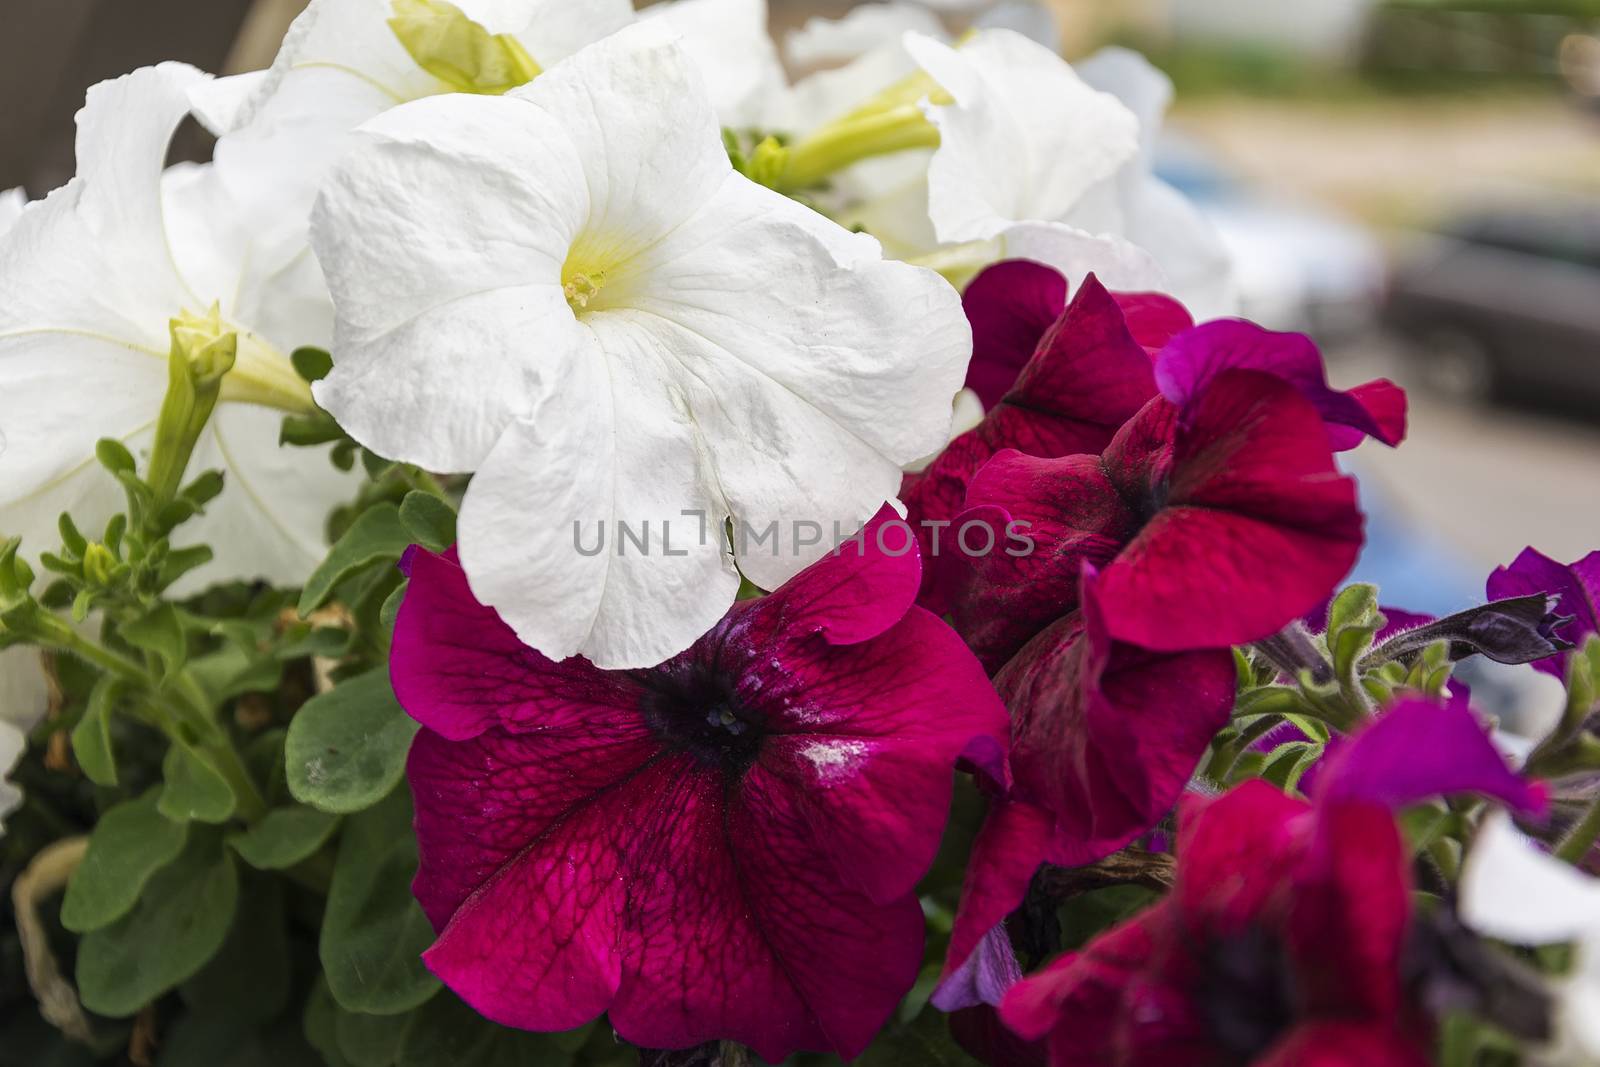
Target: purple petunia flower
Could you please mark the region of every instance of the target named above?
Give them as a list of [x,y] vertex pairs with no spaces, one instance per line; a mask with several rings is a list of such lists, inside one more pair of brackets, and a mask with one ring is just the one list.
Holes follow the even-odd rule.
[[[1486,592],[1490,600],[1541,593],[1560,596],[1556,609],[1561,615],[1573,617],[1564,625],[1556,628],[1554,636],[1580,647],[1588,635],[1600,632],[1600,552],[1594,552],[1571,564],[1561,564],[1529,546],[1508,566],[1497,568],[1487,579]],[[1535,662],[1535,668],[1564,679],[1571,651],[1564,651]]]
[[868,535],[808,569],[766,598],[740,603],[690,650],[653,669],[604,672],[577,658],[555,663],[519,643],[509,628],[473,598],[454,558],[413,551],[410,586],[396,625],[391,674],[400,703],[423,725],[408,763],[422,861],[413,888],[439,936],[423,958],[437,975],[480,1013],[503,1024],[534,1030],[566,1030],[606,1012],[619,1035],[646,1048],[682,1048],[721,1038],[743,1042],[774,1063],[800,1048],[859,1054],[915,979],[921,962],[924,922],[913,887],[934,859],[950,801],[954,766],[962,758],[1003,780],[1006,713],[979,665],[945,623],[913,605],[921,574],[917,555],[887,556]]

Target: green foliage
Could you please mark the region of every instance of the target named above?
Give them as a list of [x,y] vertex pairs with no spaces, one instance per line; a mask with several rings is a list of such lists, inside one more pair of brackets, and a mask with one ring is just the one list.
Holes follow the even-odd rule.
[[336,585],[356,572],[376,563],[396,560],[411,543],[411,535],[401,520],[399,507],[386,503],[375,506],[361,515],[339,539],[328,556],[306,581],[299,602],[300,615],[304,616],[324,604],[331,596]]
[[445,501],[430,493],[414,491],[407,494],[400,505],[400,520],[413,541],[434,552],[441,552],[456,541],[456,511]]
[[413,1009],[437,993],[440,986],[419,958],[433,940],[433,930],[410,892],[410,883],[417,867],[416,841],[411,832],[412,809],[408,789],[396,789],[379,804],[346,820],[322,926],[320,957],[329,988],[339,1006],[350,1011],[389,1016]]
[[418,726],[399,705],[390,686],[387,669],[381,667],[351,679],[308,702],[292,720],[285,746],[285,760],[290,791],[297,800],[329,813],[351,813],[368,807],[391,792],[403,774],[406,754]]
[[75,758],[86,776],[94,783],[108,787],[116,787],[118,779],[111,734],[111,718],[120,682],[113,676],[103,675],[97,681],[90,695],[85,712],[71,733],[71,741]]
[[158,805],[162,814],[174,821],[194,820],[207,823],[225,823],[235,811],[239,800],[226,777],[209,754],[191,745],[181,738],[174,738],[163,761],[162,774],[166,784]]
[[157,872],[176,859],[183,850],[188,834],[185,824],[169,820],[158,809],[159,788],[109,809],[101,818],[90,838],[87,852],[69,882],[60,915],[65,928],[81,933],[104,927],[124,916],[134,907],[145,884]]
[[245,831],[229,836],[229,842],[242,859],[254,867],[263,870],[278,870],[291,867],[309,858],[331,838],[339,823],[339,816],[297,805],[272,810],[259,822]]
[[147,882],[134,908],[111,925],[91,930],[80,942],[76,978],[83,1005],[103,1015],[118,1017],[134,1014],[147,1003],[197,973],[220,948],[232,925],[238,894],[238,877],[234,862],[216,830],[192,829],[182,853]]

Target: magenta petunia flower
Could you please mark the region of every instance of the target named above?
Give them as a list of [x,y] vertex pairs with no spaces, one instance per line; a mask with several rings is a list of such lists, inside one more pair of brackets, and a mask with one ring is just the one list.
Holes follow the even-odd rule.
[[997,1002],[993,981],[980,981],[995,953],[982,951],[999,923],[1022,903],[1029,883],[1043,862],[1071,868],[1097,862],[1149,831],[1174,807],[1215,734],[1226,724],[1235,699],[1236,670],[1230,649],[1212,649],[1172,654],[1155,653],[1114,641],[1105,633],[1092,572],[1084,575],[1080,609],[1034,638],[996,677],[995,685],[1012,714],[1012,791],[994,802],[975,843],[946,962],[946,974],[933,1002],[944,1010]]
[[[1571,619],[1555,628],[1554,635],[1579,647],[1589,635],[1600,632],[1600,551],[1594,552],[1571,564],[1561,564],[1529,546],[1508,566],[1498,568],[1488,577],[1486,591],[1489,600],[1543,593],[1561,597],[1555,610]],[[1565,677],[1570,650],[1533,662],[1535,668],[1560,678]]]
[[1176,888],[1163,901],[1012,987],[1001,1004],[1002,1019],[1025,1039],[1049,1038],[1051,1065],[1102,1064],[1112,1067],[1181,1067],[1220,1063],[1275,1067],[1358,1062],[1376,1067],[1425,1067],[1427,1031],[1419,1005],[1411,1002],[1401,972],[1401,955],[1411,923],[1409,855],[1391,811],[1394,807],[1440,793],[1477,791],[1529,813],[1543,809],[1543,794],[1510,771],[1469,711],[1409,700],[1383,714],[1342,749],[1318,784],[1313,804],[1286,796],[1264,781],[1249,781],[1219,798],[1185,797],[1181,820]]
[[1349,391],[1337,391],[1328,386],[1323,360],[1314,342],[1304,334],[1272,332],[1243,320],[1219,320],[1203,324],[1172,338],[1157,358],[1155,374],[1160,392],[1186,415],[1216,376],[1230,369],[1262,371],[1287,382],[1305,397],[1324,419],[1332,446],[1338,451],[1357,447],[1368,435],[1394,447],[1405,437],[1407,404],[1403,390],[1389,380],[1375,380]]
[[[980,425],[955,439],[925,470],[906,475],[900,494],[925,556],[948,556],[960,551],[959,531],[947,528],[962,508],[971,479],[997,453],[1008,448],[1041,458],[1101,452],[1122,425],[1156,393],[1150,359],[1115,297],[1091,275],[1063,311],[1066,283],[1056,271],[1027,261],[1006,261],[985,271],[969,288],[965,303],[974,328],[976,352],[992,354],[986,365],[974,356],[975,373],[993,382],[1005,380]],[[931,562],[924,579],[924,606],[941,613],[950,606],[938,578],[944,569]],[[1167,299],[1154,296],[1143,302],[1154,306]],[[1174,303],[1175,314],[1188,318]]]
[[1103,454],[1044,459],[1002,451],[973,478],[960,524],[978,521],[1003,529],[1025,522],[1036,547],[1029,555],[1000,552],[963,560],[954,613],[955,624],[990,669],[997,669],[1036,633],[1077,606],[1079,570],[1085,560],[1101,568],[1100,599],[1107,633],[1118,640],[1160,651],[1223,647],[1266,638],[1313,608],[1345,577],[1360,551],[1363,525],[1353,481],[1339,474],[1320,415],[1292,386],[1261,372],[1230,370],[1217,375],[1194,402],[1186,421],[1172,403],[1158,396],[1125,424]]
[[578,658],[554,663],[531,650],[472,595],[454,558],[415,551],[392,652],[396,696],[422,726],[408,763],[422,861],[413,888],[439,936],[423,958],[442,980],[487,1018],[525,1029],[562,1031],[606,1013],[621,1036],[645,1048],[682,1048],[721,1038],[744,1042],[773,1063],[802,1048],[858,1055],[915,979],[922,959],[923,919],[913,887],[931,863],[947,816],[955,764],[963,759],[1004,780],[1005,712],[981,668],[947,625],[912,604],[921,577],[916,553],[890,557],[877,547],[873,524],[865,537],[803,572],[770,596],[739,604],[689,651],[653,669],[607,673]]

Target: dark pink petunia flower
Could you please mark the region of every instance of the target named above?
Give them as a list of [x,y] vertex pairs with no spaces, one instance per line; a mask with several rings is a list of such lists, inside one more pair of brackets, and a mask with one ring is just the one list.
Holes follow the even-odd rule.
[[[1156,393],[1149,355],[1132,333],[1116,298],[1090,276],[1064,312],[1059,301],[1046,321],[1044,289],[1064,300],[1065,282],[1054,270],[1024,261],[1009,261],[991,268],[973,282],[967,293],[968,314],[973,317],[976,350],[1020,352],[1018,337],[1033,338],[1020,365],[1003,367],[1006,386],[978,426],[955,439],[925,470],[906,475],[900,494],[930,564],[924,579],[923,606],[942,614],[949,606],[938,579],[943,570],[932,557],[948,557],[960,550],[959,531],[946,528],[963,507],[971,478],[999,451],[1011,448],[1032,456],[1049,457],[1101,452],[1119,428]],[[1008,294],[1013,302],[1003,302],[1000,294]]]
[[[963,296],[963,306],[973,330],[974,349],[965,384],[978,395],[986,410],[994,408],[1011,392],[1023,368],[1034,359],[1042,340],[1055,328],[1068,307],[1068,284],[1064,276],[1053,268],[1029,260],[1005,260],[986,269],[969,284]],[[1127,332],[1150,357],[1177,334],[1194,326],[1192,317],[1175,299],[1155,293],[1119,293],[1112,296]],[[1090,274],[1084,288],[1104,288]]]
[[1302,334],[1272,332],[1243,320],[1218,320],[1195,327],[1172,338],[1157,358],[1155,374],[1160,392],[1186,415],[1218,374],[1230,369],[1263,371],[1291,385],[1315,407],[1326,423],[1331,445],[1338,451],[1354,448],[1369,436],[1395,447],[1404,439],[1406,428],[1406,397],[1400,387],[1386,380],[1372,381],[1347,392],[1329,387],[1321,354],[1310,338]]
[[1360,551],[1363,523],[1353,481],[1339,473],[1319,414],[1293,387],[1261,372],[1230,370],[1216,376],[1193,404],[1187,421],[1166,398],[1156,397],[1121,429],[1102,455],[1043,459],[1002,451],[973,478],[960,524],[980,521],[1003,530],[1025,522],[1035,546],[1031,554],[994,553],[960,561],[965,575],[954,582],[956,626],[991,670],[998,668],[1032,636],[1077,606],[1079,570],[1085,560],[1101,568],[1100,606],[1111,638],[1159,651],[1223,647],[1268,637],[1321,601],[1349,571]]
[[[1176,887],[1163,901],[1012,987],[1001,1004],[1001,1018],[1025,1039],[1049,1038],[1052,1067],[1203,1067],[1222,1062],[1270,1067],[1358,1062],[1381,1067],[1424,1067],[1428,1028],[1419,1006],[1409,1002],[1401,972],[1401,955],[1411,922],[1409,857],[1391,808],[1443,792],[1478,791],[1529,812],[1542,809],[1543,797],[1509,770],[1469,711],[1409,700],[1382,715],[1341,750],[1318,784],[1314,804],[1288,797],[1263,781],[1247,782],[1216,799],[1187,795],[1182,808]],[[1402,753],[1414,766],[1396,774]]]
[[606,1013],[623,1038],[647,1048],[683,1048],[720,1038],[743,1042],[774,1063],[800,1048],[859,1054],[916,978],[922,956],[923,919],[913,888],[933,860],[950,803],[954,766],[963,759],[1004,780],[1005,712],[981,668],[949,627],[912,604],[919,582],[918,557],[883,555],[869,526],[866,537],[806,570],[770,596],[739,604],[692,649],[653,669],[606,673],[579,659],[553,663],[527,647],[472,595],[454,558],[415,551],[394,641],[391,673],[400,702],[423,724],[408,764],[422,862],[413,889],[439,935],[423,959],[440,978],[482,1014],[505,1025],[563,1031]]
[[1226,724],[1235,696],[1235,664],[1228,648],[1162,655],[1114,641],[1104,631],[1092,572],[1084,576],[1081,609],[1050,627],[1028,644],[996,677],[995,684],[1012,715],[1012,791],[994,801],[973,849],[942,982],[933,1002],[943,1010],[997,1002],[991,982],[978,982],[995,953],[982,950],[1006,915],[1022,904],[1030,881],[1043,862],[1071,868],[1097,862],[1149,831],[1174,807],[1215,734]]
[[[1509,566],[1497,568],[1487,579],[1487,596],[1492,600],[1541,593],[1560,596],[1556,610],[1563,616],[1571,616],[1570,622],[1556,628],[1555,636],[1580,647],[1587,637],[1600,631],[1600,552],[1594,552],[1571,564],[1561,564],[1530,547],[1525,549]],[[1537,669],[1564,679],[1571,651],[1564,651],[1534,662]]]

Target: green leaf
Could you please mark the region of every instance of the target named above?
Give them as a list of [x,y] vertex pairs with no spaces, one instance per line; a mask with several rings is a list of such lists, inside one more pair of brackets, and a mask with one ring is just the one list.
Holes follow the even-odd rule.
[[[280,646],[273,652],[276,659],[285,660],[314,656],[338,659],[348,654],[355,638],[352,631],[336,627],[317,627],[307,631],[303,635]],[[298,623],[301,628],[305,623]]]
[[440,985],[422,963],[421,954],[434,940],[434,931],[410,892],[410,883],[417,869],[416,845],[411,826],[412,811],[409,792],[403,788],[394,790],[383,802],[346,820],[322,926],[319,952],[329,988],[338,1004],[346,1010],[381,1015],[398,1014],[419,1006],[439,991]]
[[338,1045],[336,1030],[339,1009],[330,992],[325,977],[318,976],[306,1005],[303,1022],[304,1036],[322,1057],[326,1067],[356,1067],[353,1063],[344,1057]]
[[418,725],[404,712],[395,698],[384,666],[351,679],[307,702],[292,719],[285,747],[285,762],[290,792],[297,800],[330,813],[351,813],[369,807],[391,792],[403,775],[405,759]]
[[72,731],[71,742],[75,758],[86,776],[97,785],[112,787],[117,784],[117,770],[110,730],[112,714],[117,700],[120,683],[111,675],[101,675],[90,694],[84,714]]
[[290,361],[297,373],[308,383],[313,383],[324,378],[330,373],[333,366],[332,356],[326,350],[309,346],[304,346],[291,351]]
[[400,506],[400,518],[413,540],[434,552],[441,552],[456,542],[456,511],[445,501],[434,495],[419,491],[412,491],[406,495]]
[[334,419],[323,413],[301,416],[287,416],[281,425],[278,444],[303,447],[319,445],[334,441],[344,440],[345,436],[342,429]]
[[115,1017],[130,1016],[162,994],[195,974],[221,948],[232,923],[239,891],[235,863],[216,832],[193,831],[181,855],[149,880],[134,909],[111,925],[91,931],[80,941],[76,977],[83,1005],[100,1014]]
[[397,559],[411,543],[411,537],[400,520],[399,508],[390,503],[379,503],[359,516],[308,579],[302,591],[298,607],[302,618],[323,604],[340,581],[356,570],[383,559]]
[[338,825],[340,817],[303,806],[272,809],[259,823],[247,831],[229,836],[229,842],[242,858],[253,867],[264,870],[278,870],[291,867],[312,855],[330,838]]
[[1296,789],[1302,776],[1324,753],[1324,745],[1307,741],[1294,741],[1279,746],[1268,755],[1259,776],[1287,792]]
[[343,1011],[335,1007],[335,1037],[340,1054],[355,1067],[393,1067],[398,1059],[409,1016],[383,1016]]
[[979,1067],[979,1063],[960,1048],[950,1035],[945,1015],[935,1011],[924,1011],[911,1023],[888,1028],[880,1034],[860,1057],[852,1062],[853,1067],[971,1067]]
[[283,893],[285,882],[279,878],[256,875],[243,880],[238,906],[230,930],[222,946],[197,974],[183,983],[178,990],[185,1004],[194,1012],[207,1017],[225,1019],[242,1026],[260,1025],[276,1017],[287,1005],[291,989],[291,964]]
[[162,764],[162,772],[165,783],[158,806],[162,814],[175,821],[195,820],[208,823],[221,823],[229,819],[235,810],[236,800],[232,787],[206,754],[178,739],[171,742]]
[[384,630],[392,633],[408,587],[408,582],[404,581],[388,595],[380,609],[379,617],[380,623]]
[[484,1019],[452,993],[445,991],[414,1013],[406,1024],[401,1043],[397,1067],[529,1067],[564,1067],[573,1061],[571,1043],[563,1040],[564,1035],[532,1033],[506,1028]]
[[275,691],[281,683],[284,663],[272,655],[259,653],[253,647],[248,649],[236,644],[225,644],[214,652],[198,657],[191,662],[189,671],[212,701],[218,704],[245,693]]
[[187,639],[176,609],[171,603],[164,603],[143,616],[122,624],[120,634],[129,644],[158,656],[163,664],[165,675],[169,676],[181,669],[187,657]]
[[132,473],[136,468],[134,457],[122,442],[114,438],[103,438],[96,442],[95,453],[100,464],[113,474]]
[[186,825],[168,820],[158,810],[159,787],[107,810],[94,828],[84,858],[69,881],[61,911],[62,926],[81,934],[110,924],[131,911],[148,879],[182,853],[188,832]]
[[63,511],[58,518],[58,528],[64,547],[68,549],[73,556],[81,559],[84,555],[88,546],[87,540],[79,531],[69,513]]

